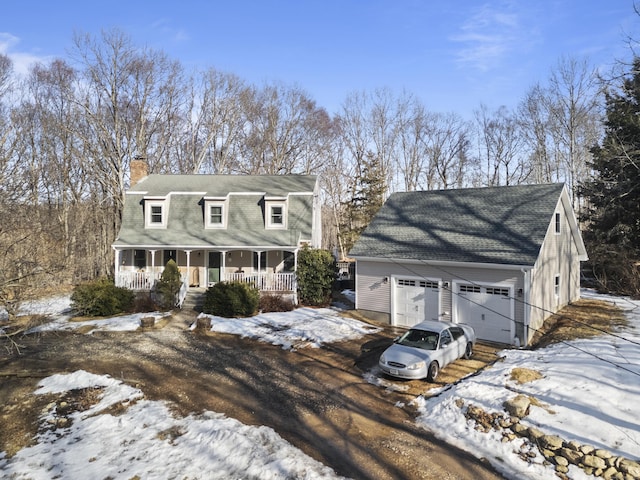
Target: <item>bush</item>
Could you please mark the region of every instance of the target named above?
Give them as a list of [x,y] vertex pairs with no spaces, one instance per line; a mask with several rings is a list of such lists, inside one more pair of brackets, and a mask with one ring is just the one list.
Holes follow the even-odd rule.
[[163,271],[160,279],[156,284],[155,288],[158,302],[162,308],[171,309],[175,306],[177,297],[182,284],[180,272],[174,260],[170,259],[167,263]]
[[135,293],[123,287],[116,287],[113,282],[106,278],[102,278],[95,281],[79,285],[75,288],[71,296],[71,307],[77,311],[80,315],[91,316],[108,316],[131,311],[133,307],[135,298]]
[[219,282],[212,287],[208,288],[206,292],[203,308],[204,313],[228,318],[253,316],[257,313],[260,295],[257,289],[244,282]]
[[286,299],[279,295],[274,295],[268,294],[260,297],[259,304],[259,310],[264,313],[273,312],[288,312],[293,310],[294,306],[292,300]]
[[298,260],[297,276],[299,299],[302,304],[313,306],[326,306],[330,304],[331,300],[332,287],[336,276],[336,268],[335,261],[330,252],[326,250],[312,249],[306,246],[299,251]]

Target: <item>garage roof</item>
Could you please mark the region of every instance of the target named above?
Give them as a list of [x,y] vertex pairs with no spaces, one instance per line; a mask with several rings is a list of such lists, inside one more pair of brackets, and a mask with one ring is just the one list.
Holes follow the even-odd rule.
[[484,263],[531,266],[535,263],[556,208],[564,190],[564,184],[525,185],[395,193],[391,195],[358,240],[349,255],[355,257]]

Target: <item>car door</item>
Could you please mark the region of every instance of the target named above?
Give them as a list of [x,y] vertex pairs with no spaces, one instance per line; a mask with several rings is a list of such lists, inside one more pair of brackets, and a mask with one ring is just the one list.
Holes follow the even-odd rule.
[[460,327],[452,327],[449,329],[456,347],[457,354],[456,359],[460,358],[464,355],[466,347],[467,339],[464,333],[464,330]]
[[443,363],[440,368],[442,368],[451,363],[457,359],[457,351],[458,349],[457,344],[454,340],[448,328],[441,332],[440,337],[440,348],[442,351],[442,355]]

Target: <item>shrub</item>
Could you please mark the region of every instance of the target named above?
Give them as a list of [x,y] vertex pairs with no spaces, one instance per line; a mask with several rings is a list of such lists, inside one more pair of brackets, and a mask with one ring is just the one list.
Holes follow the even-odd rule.
[[180,272],[174,260],[170,259],[167,263],[162,273],[161,277],[156,284],[155,288],[158,302],[162,308],[171,309],[175,306],[177,294],[179,293],[182,284]]
[[312,249],[306,246],[299,251],[298,258],[297,276],[299,299],[302,304],[314,306],[325,306],[330,304],[333,283],[336,277],[336,268],[335,261],[330,252],[326,250]]
[[79,285],[74,290],[71,296],[72,306],[80,315],[93,316],[108,316],[131,311],[134,303],[135,296],[134,292],[122,287],[116,287],[112,281],[106,278],[102,278],[95,281]]
[[289,299],[285,299],[280,295],[276,295],[268,294],[260,297],[259,304],[259,310],[264,313],[271,312],[285,312],[292,311],[294,308],[293,302]]
[[208,288],[205,297],[203,308],[204,313],[230,318],[237,317],[245,317],[254,315],[257,311],[259,302],[259,291],[255,288],[244,282],[219,282],[212,287]]

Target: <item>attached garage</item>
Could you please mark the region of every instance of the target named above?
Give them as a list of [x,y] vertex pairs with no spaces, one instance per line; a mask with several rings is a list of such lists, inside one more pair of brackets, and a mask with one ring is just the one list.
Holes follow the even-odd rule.
[[473,327],[478,339],[507,344],[512,344],[515,336],[514,300],[512,287],[497,285],[486,285],[454,282],[452,302],[455,322],[467,324]]
[[440,292],[439,281],[399,277],[393,279],[393,309],[394,313],[392,321],[393,325],[410,327],[425,320],[438,320],[440,309]]

